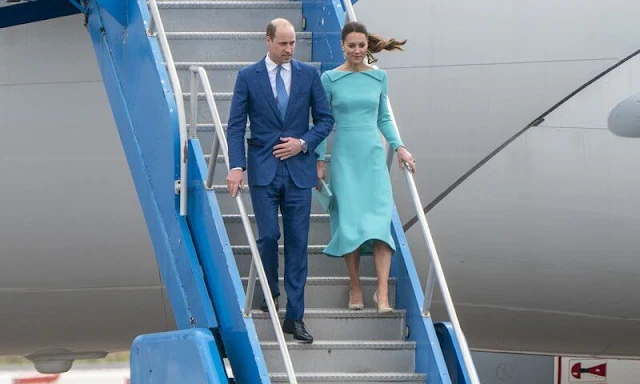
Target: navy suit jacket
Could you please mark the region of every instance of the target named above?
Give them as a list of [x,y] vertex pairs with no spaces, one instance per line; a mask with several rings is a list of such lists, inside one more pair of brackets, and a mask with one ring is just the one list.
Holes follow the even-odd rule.
[[[230,162],[230,168],[240,167],[248,171],[248,185],[264,186],[269,185],[274,178],[280,160],[273,155],[273,147],[279,143],[281,137],[302,138],[308,144],[308,151],[285,160],[291,178],[298,188],[314,188],[317,184],[317,178],[315,149],[329,134],[332,129],[334,122],[318,72],[314,66],[295,60],[291,62],[292,73],[290,95],[286,115],[281,117],[273,93],[264,59],[239,71],[234,90],[227,130],[227,139]],[[251,137],[247,139],[248,156],[246,158],[244,145],[247,117],[250,121]],[[314,123],[313,127],[309,129],[309,120],[310,108]]]

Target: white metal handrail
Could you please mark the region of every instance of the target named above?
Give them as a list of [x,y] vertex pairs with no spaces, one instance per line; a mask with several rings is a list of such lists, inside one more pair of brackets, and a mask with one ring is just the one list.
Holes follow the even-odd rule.
[[[297,384],[297,381],[276,308],[260,256],[256,242],[240,190],[238,190],[235,200],[239,210],[241,219],[251,250],[252,260],[245,300],[245,306],[243,312],[244,316],[250,316],[257,273],[269,312],[270,317],[284,362],[290,384]],[[226,137],[224,132],[206,70],[200,66],[191,66],[191,114],[190,135],[195,137],[197,124],[198,78],[203,87],[207,103],[213,119],[215,135],[213,140],[211,153],[205,185],[208,189],[212,188],[213,177],[217,161],[217,152],[221,149],[228,173],[230,167]]]
[[[413,175],[410,171],[407,163],[403,164],[403,172],[405,176],[427,246],[431,260],[427,281],[424,294],[425,296],[422,312],[423,316],[428,317],[432,300],[435,279],[437,279],[444,300],[445,306],[460,346],[463,357],[463,363],[468,373],[472,384],[480,384],[480,382],[471,354],[466,338],[461,328],[440,260],[426,218]],[[351,0],[346,0],[344,3],[346,12],[346,16],[349,21],[358,21]],[[390,169],[393,162],[394,154],[392,149],[389,145],[387,157],[387,164]],[[389,100],[387,97],[387,103],[391,118],[397,131],[398,130],[395,117]],[[377,69],[376,65],[372,66]]]
[[175,65],[160,15],[156,0],[148,0],[148,5],[151,15],[151,19],[147,31],[148,36],[156,36],[164,56],[173,92],[176,99],[176,104],[178,116],[180,143],[180,180],[176,184],[176,190],[180,195],[180,216],[187,216],[187,198],[188,194],[187,187],[187,155],[188,151],[187,142],[187,137],[186,120],[181,88]]

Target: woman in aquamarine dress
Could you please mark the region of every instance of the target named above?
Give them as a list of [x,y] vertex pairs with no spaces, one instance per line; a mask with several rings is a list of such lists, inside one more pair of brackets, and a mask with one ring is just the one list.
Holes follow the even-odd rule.
[[[346,61],[336,69],[325,72],[321,77],[336,123],[336,130],[332,148],[330,188],[334,196],[330,212],[332,238],[324,253],[333,257],[345,257],[350,279],[348,308],[358,310],[364,308],[359,275],[360,255],[373,253],[377,276],[377,288],[373,298],[379,312],[392,312],[388,297],[388,282],[391,259],[395,246],[390,230],[392,211],[394,205],[390,178],[386,163],[386,154],[380,138],[379,131],[397,153],[399,165],[406,164],[415,173],[415,161],[403,145],[389,112],[387,102],[387,73],[378,69],[373,69],[364,62],[371,54],[386,50],[400,49],[404,43],[392,39],[387,41],[375,35],[369,35],[364,25],[352,21],[345,25],[342,31],[342,47]],[[324,175],[324,159],[326,151],[326,141],[317,148],[319,175]]]

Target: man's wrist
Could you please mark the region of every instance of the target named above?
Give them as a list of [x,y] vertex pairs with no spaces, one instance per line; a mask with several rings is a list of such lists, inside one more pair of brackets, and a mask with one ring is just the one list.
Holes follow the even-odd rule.
[[302,152],[307,154],[308,148],[307,142],[302,139],[299,139]]

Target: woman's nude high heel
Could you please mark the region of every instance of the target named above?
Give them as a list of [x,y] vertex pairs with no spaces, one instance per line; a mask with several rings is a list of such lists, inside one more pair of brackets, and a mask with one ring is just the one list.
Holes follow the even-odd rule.
[[373,300],[376,305],[377,309],[377,312],[382,314],[383,313],[389,313],[393,311],[393,310],[394,309],[389,306],[382,306],[378,304],[377,295],[377,290],[376,290],[373,295]]
[[364,306],[363,302],[355,302],[353,299],[351,290],[349,290],[349,297],[348,308],[351,310],[361,310],[365,307]]

